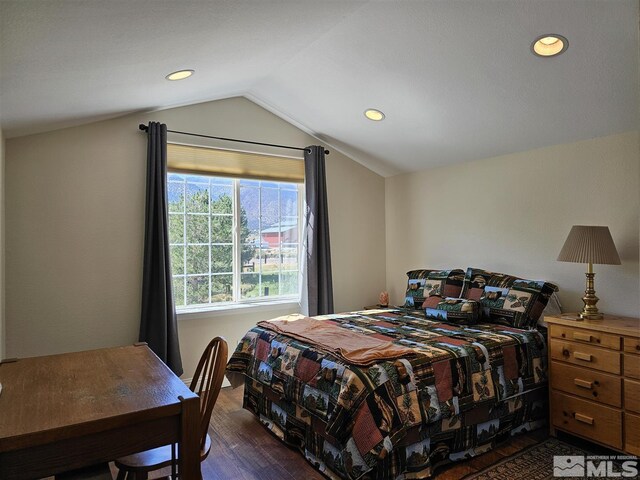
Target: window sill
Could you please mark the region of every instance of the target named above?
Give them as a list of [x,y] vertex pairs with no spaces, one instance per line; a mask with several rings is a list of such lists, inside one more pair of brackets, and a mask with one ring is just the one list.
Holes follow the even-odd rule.
[[177,316],[178,320],[198,319],[225,316],[264,312],[289,309],[297,307],[299,310],[300,304],[299,300],[289,298],[275,301],[248,303],[240,303],[217,306],[210,306],[198,308],[186,309],[177,312]]

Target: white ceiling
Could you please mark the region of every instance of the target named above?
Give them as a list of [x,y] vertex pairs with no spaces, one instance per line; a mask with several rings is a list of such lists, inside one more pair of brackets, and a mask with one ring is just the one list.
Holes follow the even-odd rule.
[[[8,138],[141,111],[243,95],[385,176],[632,130],[639,128],[638,51],[639,0],[426,0],[420,1],[224,0],[0,0],[0,124]],[[569,49],[558,58],[537,58],[529,52],[532,40],[542,33],[560,33],[569,39]],[[166,82],[164,75],[180,68],[194,68],[197,74],[182,82]],[[383,110],[388,118],[377,123],[366,120],[362,112],[370,106]]]

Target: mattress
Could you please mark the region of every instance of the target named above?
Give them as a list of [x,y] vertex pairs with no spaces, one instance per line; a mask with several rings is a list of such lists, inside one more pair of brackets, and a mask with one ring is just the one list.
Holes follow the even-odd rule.
[[357,339],[367,336],[402,347],[403,356],[375,360],[366,365],[355,365],[334,351],[312,341],[293,337],[259,325],[246,333],[227,364],[227,375],[233,385],[244,384],[244,407],[257,415],[261,422],[283,441],[300,449],[312,464],[330,478],[358,479],[363,478],[399,479],[428,478],[438,465],[475,456],[518,433],[541,427],[546,423],[547,411],[546,345],[544,336],[536,330],[524,330],[489,324],[463,326],[425,319],[418,311],[383,309],[322,316],[315,319],[343,328]]

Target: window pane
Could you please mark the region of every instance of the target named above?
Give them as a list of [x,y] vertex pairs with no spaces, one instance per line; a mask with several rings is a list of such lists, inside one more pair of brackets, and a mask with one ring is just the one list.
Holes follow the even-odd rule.
[[186,274],[198,274],[209,273],[209,250],[207,245],[199,246],[188,245],[186,248],[187,257]]
[[244,252],[245,248],[248,250],[255,251],[254,247],[251,245],[246,245],[243,249],[243,261],[241,265],[241,272],[246,273],[253,273],[259,271],[259,267],[258,260],[251,255],[248,260],[244,260]]
[[280,238],[281,244],[297,244],[299,240],[298,239],[298,221],[297,217],[283,217],[280,224],[281,230],[281,234]]
[[184,246],[171,246],[170,249],[172,275],[181,275],[185,274],[184,269],[185,264],[184,259]]
[[298,213],[298,196],[297,191],[281,190],[280,193],[280,212],[281,216],[290,216],[297,217]]
[[169,181],[167,186],[168,204],[169,212],[184,212],[184,189],[185,187],[183,182],[173,182]]
[[211,188],[211,212],[214,213],[233,214],[233,194],[231,186],[221,186],[213,185]]
[[242,274],[241,279],[241,294],[242,298],[254,298],[259,296],[259,274]]
[[186,214],[187,226],[187,243],[209,243],[209,220],[207,215],[192,215]]
[[275,229],[277,231],[279,216],[279,207],[278,203],[279,197],[279,193],[277,189],[262,189],[261,192],[262,196],[261,203],[261,215],[263,232],[266,229]]
[[187,305],[209,303],[209,276],[195,276],[193,277],[187,277]]
[[271,273],[263,273],[261,278],[262,282],[261,292],[264,297],[276,296],[279,295],[279,275],[277,271]]
[[298,272],[297,271],[293,272],[283,272],[281,276],[281,295],[291,295],[298,294]]
[[253,186],[257,187],[260,185],[260,181],[256,180],[246,179],[241,179],[239,182],[241,187],[248,186]]
[[185,301],[184,292],[184,277],[173,277],[173,289],[175,305],[178,306],[184,306],[184,299]]
[[233,184],[233,180],[232,178],[222,177],[211,177],[211,180],[212,184],[219,185],[225,185],[232,186]]
[[233,275],[212,275],[212,303],[219,302],[229,302],[233,300],[232,290],[233,280]]
[[204,175],[184,175],[186,182],[201,183],[208,183],[209,181],[209,177]]
[[232,273],[233,257],[233,249],[231,245],[227,246],[221,246],[215,245],[211,247],[211,269],[212,273]]
[[184,243],[184,215],[180,214],[169,214],[169,239],[170,243]]
[[186,188],[186,211],[189,213],[209,213],[209,199],[208,184],[198,183],[199,184],[191,183],[187,183]]
[[252,271],[259,271],[260,255],[259,248],[256,248],[255,242],[242,243],[241,256],[241,264],[243,268],[243,271],[249,271],[246,269],[250,269]]
[[220,216],[216,215],[211,217],[211,243],[232,243],[233,237],[233,216]]
[[279,249],[275,248],[262,251],[262,259],[260,271],[264,273],[274,272],[278,272],[280,268],[279,253]]
[[281,260],[282,270],[298,270],[298,251],[297,247],[283,247],[281,250]]
[[249,241],[249,236],[258,237],[260,226],[260,206],[259,189],[244,187],[240,187],[240,211],[241,223],[240,227],[241,239],[242,243]]

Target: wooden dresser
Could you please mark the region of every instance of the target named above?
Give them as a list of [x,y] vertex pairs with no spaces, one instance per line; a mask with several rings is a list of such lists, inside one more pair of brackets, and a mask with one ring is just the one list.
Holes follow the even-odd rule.
[[617,450],[640,456],[640,319],[607,315],[601,320],[580,320],[576,314],[563,314],[555,316],[545,316],[549,328],[550,431],[553,436],[558,429]]

